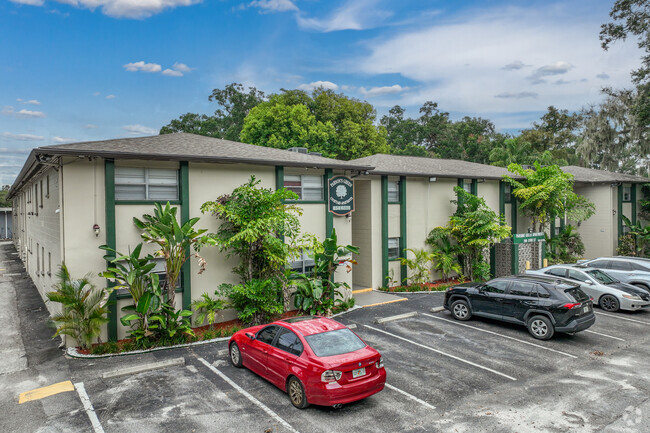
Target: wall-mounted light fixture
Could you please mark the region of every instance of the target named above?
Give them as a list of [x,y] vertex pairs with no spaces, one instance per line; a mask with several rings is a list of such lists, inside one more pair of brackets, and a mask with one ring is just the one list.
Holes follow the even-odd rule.
[[435,177],[430,177],[429,180],[429,182],[436,182],[437,180],[437,178]]
[[95,234],[96,237],[98,237],[100,233],[100,226],[98,224],[94,224],[93,226],[93,230]]

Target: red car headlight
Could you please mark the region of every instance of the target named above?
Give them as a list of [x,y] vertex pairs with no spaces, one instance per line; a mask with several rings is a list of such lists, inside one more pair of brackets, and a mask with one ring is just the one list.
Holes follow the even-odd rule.
[[340,371],[329,370],[322,372],[321,378],[322,382],[330,382],[339,381],[342,376],[342,372]]
[[383,358],[384,357],[380,357],[379,361],[376,362],[376,365],[377,369],[383,368],[384,367]]

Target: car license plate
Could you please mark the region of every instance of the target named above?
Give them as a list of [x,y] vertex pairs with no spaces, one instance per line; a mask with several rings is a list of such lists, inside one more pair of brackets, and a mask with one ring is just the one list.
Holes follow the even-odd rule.
[[584,307],[583,308],[583,313],[588,313],[590,311],[590,307],[588,305]]
[[363,376],[366,374],[365,367],[364,368],[360,368],[352,371],[352,377],[355,378]]

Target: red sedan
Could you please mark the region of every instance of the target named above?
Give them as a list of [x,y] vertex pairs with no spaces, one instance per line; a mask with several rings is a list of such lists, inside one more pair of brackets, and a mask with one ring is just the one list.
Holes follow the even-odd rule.
[[347,327],[331,319],[315,316],[306,316],[280,320],[267,325],[254,326],[240,331],[232,336],[229,343],[230,360],[235,367],[246,367],[269,381],[289,394],[291,403],[296,407],[302,409],[311,404],[330,406],[337,406],[365,398],[382,390],[386,380],[386,374],[380,354],[364,342]]

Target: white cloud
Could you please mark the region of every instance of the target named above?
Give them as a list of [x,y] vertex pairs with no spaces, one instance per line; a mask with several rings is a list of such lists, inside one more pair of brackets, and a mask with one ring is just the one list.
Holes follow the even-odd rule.
[[314,82],[302,84],[298,86],[299,89],[307,91],[311,91],[317,88],[322,87],[326,89],[333,90],[338,90],[339,86],[336,84],[332,82],[328,81],[316,81]]
[[0,114],[21,118],[44,118],[46,117],[43,112],[24,109],[17,111],[16,112],[13,106],[5,106],[1,112],[0,110]]
[[506,70],[518,70],[531,65],[525,65],[522,61],[517,60],[508,64],[503,66],[501,69]]
[[10,0],[11,2],[19,4],[34,6],[41,6],[44,4],[44,0]]
[[505,92],[494,96],[496,97],[494,98],[516,99],[531,98],[536,98],[540,95],[534,92],[520,92],[516,93],[510,92]]
[[15,134],[7,132],[2,133],[3,138],[8,140],[27,141],[40,141],[44,139],[44,138],[45,137],[31,134]]
[[[387,105],[417,106],[428,100],[436,101],[444,111],[482,115],[500,113],[543,112],[551,105],[575,111],[588,103],[601,101],[601,83],[579,81],[585,77],[594,75],[593,71],[606,70],[611,79],[607,82],[616,88],[630,85],[629,71],[637,68],[640,52],[633,43],[620,43],[603,52],[597,39],[603,15],[585,6],[585,11],[579,11],[584,18],[576,22],[576,8],[558,4],[551,7],[542,7],[525,9],[501,7],[488,10],[473,10],[427,27],[416,29],[399,29],[391,34],[363,42],[368,49],[366,57],[355,57],[338,64],[334,72],[367,74],[371,77],[390,74],[396,74],[413,83],[410,90],[399,94]],[[544,82],[533,87],[530,77],[531,70],[538,74],[540,79],[553,76],[574,81],[571,86],[559,86]],[[521,94],[522,92],[537,93],[539,97],[495,98],[495,95]],[[521,66],[512,59],[529,67],[504,70],[504,65]],[[511,125],[497,125],[506,129]],[[504,119],[516,117],[501,115]]]
[[130,134],[128,135],[157,135],[159,131],[139,124],[134,125],[127,125],[122,128]]
[[290,0],[256,0],[248,4],[248,7],[259,8],[261,13],[287,12],[285,11],[299,11],[298,7]]
[[105,98],[109,100],[117,98],[116,97],[116,95],[112,94],[110,94],[105,97]]
[[180,71],[170,69],[166,69],[162,71],[162,74],[167,76],[182,77],[183,75],[184,74]]
[[87,124],[83,126],[86,129],[97,129],[98,127],[97,125],[91,124]]
[[54,143],[61,144],[66,143],[70,143],[76,141],[76,139],[72,138],[61,137],[59,136],[54,136],[52,139]]
[[41,105],[41,101],[40,103],[39,101],[34,99],[26,101],[20,98],[16,99],[17,102],[20,102],[26,105]]
[[361,30],[375,27],[382,23],[393,14],[378,8],[378,0],[349,0],[339,8],[335,10],[326,18],[308,18],[299,13],[296,17],[299,26],[303,28],[324,32],[328,32],[344,30]]
[[377,96],[400,93],[409,89],[408,87],[403,87],[397,84],[390,86],[374,87],[367,89],[364,87],[359,88],[359,92],[365,96],[369,98]]
[[541,84],[546,82],[541,78],[544,77],[565,74],[575,67],[573,65],[563,61],[558,61],[552,64],[545,65],[537,69],[533,74],[528,77],[531,81],[532,84]]
[[187,73],[191,72],[194,68],[190,68],[190,67],[183,63],[176,62],[172,67],[173,70],[178,71],[183,73]]
[[122,66],[126,69],[124,70],[131,72],[135,72],[140,71],[150,73],[160,72],[162,68],[160,64],[152,63],[145,63],[143,60],[138,62],[128,63]]

